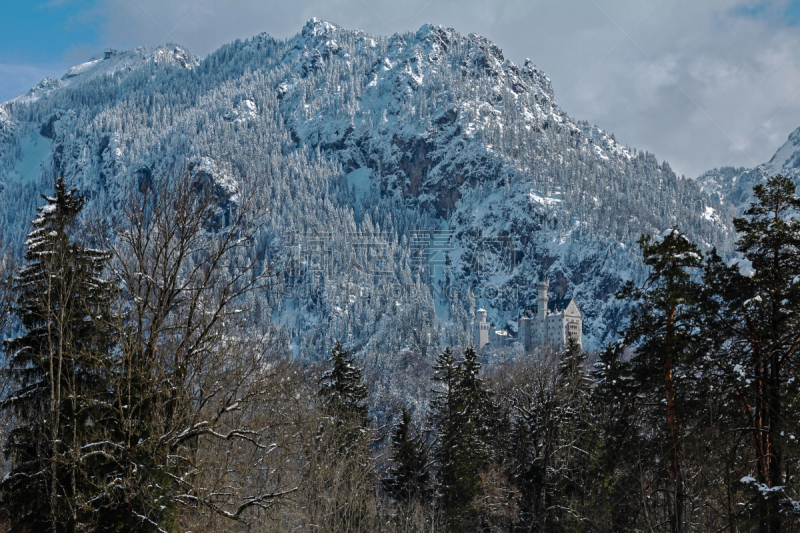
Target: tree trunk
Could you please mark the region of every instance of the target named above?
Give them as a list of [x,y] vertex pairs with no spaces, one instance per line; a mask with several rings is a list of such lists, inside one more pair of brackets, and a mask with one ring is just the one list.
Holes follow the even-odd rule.
[[[779,395],[779,374],[778,355],[772,352],[770,359],[767,398],[768,405],[766,412],[768,418],[769,432],[767,436],[768,441],[766,446],[768,471],[768,487],[773,488],[783,486],[782,467],[782,453],[778,445],[780,441],[780,433],[781,403]],[[780,513],[780,499],[777,494],[772,494],[768,501],[769,509],[769,524],[768,529],[770,533],[779,533],[782,528]]]
[[681,533],[683,529],[683,522],[685,499],[684,489],[680,461],[680,454],[678,432],[678,421],[676,401],[674,387],[673,364],[674,363],[672,355],[675,324],[675,314],[678,309],[672,308],[667,320],[667,352],[665,378],[665,385],[667,406],[668,442],[670,450],[670,472],[674,487],[674,504],[672,512],[672,533]]
[[668,441],[670,449],[670,473],[672,477],[674,486],[674,504],[672,522],[672,532],[677,533],[683,532],[683,520],[685,500],[684,488],[680,463],[680,455],[677,422],[677,414],[672,369],[672,358],[667,358],[667,369],[665,378],[666,384],[667,416],[669,432]]

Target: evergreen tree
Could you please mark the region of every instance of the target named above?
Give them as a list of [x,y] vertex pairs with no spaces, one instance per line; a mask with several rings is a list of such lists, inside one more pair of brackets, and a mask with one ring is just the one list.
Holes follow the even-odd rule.
[[631,375],[630,362],[623,357],[626,349],[623,341],[607,345],[600,355],[590,375],[596,384],[590,399],[591,411],[599,414],[597,423],[600,436],[598,448],[594,453],[597,457],[601,477],[598,489],[600,503],[595,509],[595,523],[606,524],[610,531],[628,531],[636,529],[640,505],[636,498],[618,498],[618,494],[638,494],[641,490],[640,476],[634,465],[641,461],[639,451],[648,439],[640,434],[640,425],[635,424],[637,389]]
[[[98,509],[93,518],[99,531],[133,531],[151,533],[177,530],[178,508],[174,492],[181,489],[174,481],[187,471],[170,463],[158,438],[164,433],[155,411],[165,403],[163,394],[159,397],[152,369],[139,350],[127,346],[117,352],[111,384],[114,394],[105,424],[96,428],[100,445],[94,449],[112,458],[105,476],[98,476],[98,484],[103,496],[96,499]],[[118,331],[119,335],[131,334],[127,326]],[[109,484],[102,481],[115,478],[116,483]]]
[[104,418],[102,408],[109,400],[105,372],[110,367],[108,357],[112,341],[107,327],[110,284],[101,278],[107,255],[74,242],[75,221],[85,200],[59,178],[55,184],[55,196],[47,197],[27,241],[26,262],[15,279],[16,302],[14,313],[26,332],[6,343],[8,377],[13,388],[0,406],[13,414],[14,425],[10,431],[4,452],[11,462],[11,471],[0,485],[3,506],[9,513],[14,531],[74,531],[83,528],[90,518],[94,500],[91,478],[104,474],[103,457],[92,453],[91,446],[95,425]]
[[551,374],[552,368],[547,368],[538,361],[533,364],[525,376],[527,383],[520,384],[513,399],[513,407],[519,414],[514,421],[510,451],[511,467],[511,474],[520,493],[519,502],[521,526],[527,530],[546,531],[549,525],[556,499],[555,480],[552,476],[557,447],[558,429],[557,411],[559,402]]
[[348,351],[344,349],[341,343],[337,341],[333,349],[329,360],[332,364],[332,368],[324,372],[321,379],[319,395],[322,400],[324,409],[328,415],[336,420],[338,425],[344,424],[359,428],[365,428],[369,425],[367,399],[368,393],[366,385],[362,383],[361,369],[354,365],[354,360]]
[[328,509],[319,527],[324,530],[371,531],[373,526],[370,520],[370,499],[374,491],[375,475],[370,446],[368,408],[366,401],[368,394],[367,387],[363,384],[361,371],[354,363],[353,357],[337,341],[331,353],[332,368],[323,373],[318,394],[321,401],[321,410],[328,423],[322,424],[314,444],[316,448],[312,453],[320,457],[329,457],[338,464],[324,467],[321,471],[311,473],[309,477],[317,477],[318,486],[313,488],[325,501],[312,502],[310,506],[327,505]]
[[795,468],[791,466],[790,455],[798,452],[795,424],[800,411],[797,402],[800,386],[797,379],[800,316],[800,221],[796,218],[800,205],[795,186],[791,179],[778,175],[754,187],[755,201],[742,217],[733,220],[740,237],[735,246],[746,263],[726,265],[715,252],[708,261],[705,275],[707,330],[712,332],[719,348],[715,360],[741,409],[739,418],[732,423],[735,432],[750,427],[753,445],[753,476],[744,477],[752,480],[753,498],[747,511],[761,532],[778,533],[794,512],[792,491],[796,490]]
[[598,415],[603,411],[591,403],[594,384],[585,367],[588,354],[573,336],[569,336],[566,344],[561,352],[557,367],[555,420],[558,428],[556,438],[558,452],[555,457],[554,469],[559,473],[554,479],[555,513],[558,522],[565,531],[581,530],[585,527],[583,521],[588,518],[595,524],[601,524],[606,517],[601,510],[604,503],[604,476],[600,460],[603,443],[603,437]]
[[587,354],[576,339],[576,338],[570,335],[560,357],[558,368],[559,378],[566,387],[575,390],[575,392],[585,393],[589,390],[590,381],[583,366],[587,358]]
[[548,350],[538,352],[515,371],[516,387],[505,393],[515,414],[509,433],[511,437],[508,447],[508,473],[518,492],[519,521],[521,530],[554,531],[581,529],[589,515],[594,524],[601,521],[589,505],[598,489],[596,482],[598,471],[597,456],[599,436],[590,406],[591,383],[583,364],[587,356],[579,344],[572,337],[560,353]]
[[484,408],[487,392],[479,375],[480,367],[475,350],[471,348],[466,349],[462,362],[457,361],[448,347],[437,358],[433,380],[440,385],[434,389],[431,403],[433,424],[437,431],[437,443],[433,455],[436,465],[437,507],[441,509],[451,530],[458,531],[468,528],[474,523],[473,501],[480,493],[480,470],[487,457],[487,453],[484,441],[486,430]]
[[405,407],[402,412],[400,423],[396,427],[392,435],[392,465],[383,481],[384,490],[393,498],[403,504],[416,499],[424,501],[427,495],[429,478],[427,449],[421,437],[411,435],[411,415]]
[[702,257],[699,248],[688,240],[677,228],[665,231],[659,240],[643,235],[639,240],[644,262],[651,270],[642,287],[636,287],[629,281],[618,294],[618,298],[626,298],[639,305],[632,311],[630,323],[624,338],[625,344],[634,348],[630,369],[638,389],[637,396],[643,407],[664,405],[664,411],[658,410],[652,420],[660,430],[667,454],[671,481],[668,516],[672,531],[677,533],[685,529],[685,512],[686,498],[682,465],[682,444],[686,419],[697,409],[697,366],[700,354],[701,337],[698,333],[696,316],[700,298],[700,285],[692,279],[692,271],[702,268]]

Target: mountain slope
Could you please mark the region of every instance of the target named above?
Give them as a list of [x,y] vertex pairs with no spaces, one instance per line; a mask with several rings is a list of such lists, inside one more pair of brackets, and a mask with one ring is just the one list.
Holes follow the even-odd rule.
[[[703,246],[729,247],[731,235],[722,201],[706,195],[694,181],[680,178],[652,155],[621,146],[610,133],[571,118],[556,105],[549,79],[528,60],[521,67],[503,58],[502,51],[482,37],[426,25],[418,31],[383,39],[312,19],[297,36],[279,41],[265,34],[228,44],[201,61],[176,45],[117,54],[72,68],[59,82],[47,81],[0,107],[0,199],[8,233],[19,242],[39,197],[57,172],[89,194],[91,212],[112,209],[124,188],[182,162],[201,169],[237,194],[255,194],[273,207],[270,223],[256,247],[296,256],[306,274],[288,284],[290,295],[281,300],[265,296],[264,307],[293,334],[295,351],[305,357],[320,356],[332,338],[344,339],[356,349],[387,351],[407,347],[426,353],[444,343],[468,342],[472,313],[477,306],[487,307],[496,325],[514,328],[520,312],[534,301],[536,279],[547,275],[555,296],[574,296],[585,315],[585,340],[594,347],[614,338],[626,314],[611,293],[626,279],[642,277],[643,269],[634,241],[640,233],[660,232],[676,224]],[[314,246],[327,263],[318,269]]]
[[727,167],[708,171],[696,179],[702,190],[728,207],[733,216],[740,216],[754,199],[752,190],[754,186],[760,183],[765,183],[767,178],[779,174],[792,178],[796,184],[800,184],[800,127],[790,134],[786,142],[778,149],[769,162],[751,169]]

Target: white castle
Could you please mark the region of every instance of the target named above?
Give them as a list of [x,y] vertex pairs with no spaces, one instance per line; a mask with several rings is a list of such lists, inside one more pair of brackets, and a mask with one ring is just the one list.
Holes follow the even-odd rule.
[[489,344],[496,346],[510,345],[515,341],[519,341],[526,350],[536,347],[562,347],[572,335],[582,347],[582,315],[574,300],[550,300],[548,296],[549,282],[543,281],[538,284],[537,310],[534,316],[529,310],[519,321],[519,338],[514,338],[504,330],[497,330],[486,321],[487,313],[484,309],[478,309],[476,313],[473,344],[478,350]]

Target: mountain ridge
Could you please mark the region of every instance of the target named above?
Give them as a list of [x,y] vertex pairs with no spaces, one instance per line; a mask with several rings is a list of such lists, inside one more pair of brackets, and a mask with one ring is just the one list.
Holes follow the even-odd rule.
[[703,191],[729,207],[732,216],[741,216],[754,199],[753,192],[753,186],[760,184],[764,184],[769,177],[781,174],[792,179],[796,184],[800,184],[800,126],[788,135],[786,142],[777,149],[775,153],[768,162],[752,168],[740,167],[727,167],[717,168],[707,171],[697,178],[698,183]]
[[[335,272],[327,276],[308,270],[291,290],[319,290],[319,297],[287,302],[265,298],[277,321],[295,335],[295,353],[316,354],[334,338],[348,339],[356,349],[386,350],[440,343],[468,343],[474,309],[486,306],[494,323],[513,329],[519,314],[535,300],[535,282],[542,276],[550,278],[554,297],[575,296],[585,316],[587,344],[596,347],[614,339],[627,314],[612,294],[625,280],[642,278],[644,269],[634,243],[640,233],[655,233],[677,224],[702,246],[730,249],[732,234],[726,206],[649,154],[620,145],[610,133],[572,118],[556,104],[550,79],[528,59],[521,67],[504,58],[500,49],[486,38],[439,26],[423,25],[419,31],[379,38],[312,18],[294,37],[279,40],[264,34],[226,44],[201,61],[176,45],[116,54],[131,59],[121,68],[106,68],[99,57],[76,68],[60,86],[48,84],[0,107],[0,165],[8,231],[18,240],[25,227],[10,214],[32,212],[38,196],[57,172],[88,193],[91,211],[109,210],[126,186],[185,161],[201,161],[211,178],[274,203],[274,216],[257,247],[283,248],[286,234],[325,233]],[[348,261],[364,252],[352,238],[359,233],[379,234],[388,280],[377,281],[375,273],[354,271]],[[429,247],[421,256],[417,241],[424,232],[447,235],[442,251]],[[373,294],[387,284],[418,295],[413,302]],[[159,49],[168,60],[157,61]]]

